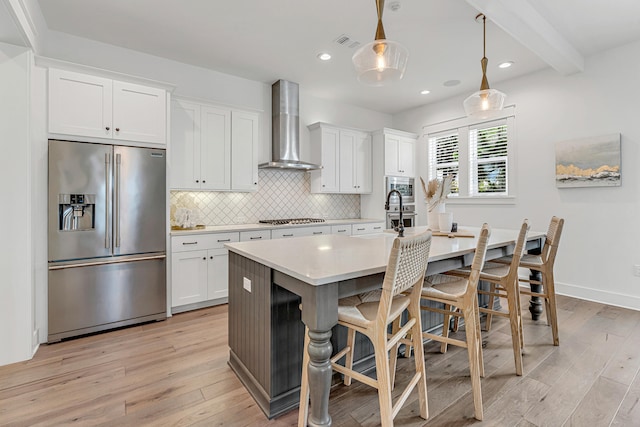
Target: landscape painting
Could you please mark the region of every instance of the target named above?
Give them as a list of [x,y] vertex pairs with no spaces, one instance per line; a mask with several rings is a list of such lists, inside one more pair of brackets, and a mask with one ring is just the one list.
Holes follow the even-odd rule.
[[621,149],[620,134],[607,135],[576,140],[564,141],[556,143],[556,186],[560,188],[579,187],[621,186]]

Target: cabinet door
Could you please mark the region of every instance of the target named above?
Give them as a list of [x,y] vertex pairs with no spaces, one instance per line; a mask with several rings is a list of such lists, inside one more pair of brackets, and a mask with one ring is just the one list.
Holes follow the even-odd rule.
[[232,127],[231,132],[231,136],[232,142],[231,147],[232,151],[231,156],[231,189],[241,191],[256,191],[258,186],[258,166],[259,128],[259,115],[255,113],[233,111],[231,118]]
[[117,81],[113,81],[113,138],[142,142],[162,144],[166,144],[166,90],[153,88],[136,84]]
[[395,176],[399,176],[398,163],[398,149],[399,141],[398,137],[393,136],[389,135],[385,135],[384,142],[384,155],[385,175]]
[[231,173],[230,169],[231,161],[231,113],[229,110],[205,106],[201,106],[201,148],[200,163],[201,169],[200,184],[202,189],[215,190],[229,190],[231,187]]
[[111,138],[113,130],[112,121],[112,80],[78,73],[54,69],[49,69],[49,133],[55,133],[94,137]]
[[358,193],[372,193],[372,147],[370,135],[361,134],[357,137],[354,149],[355,183],[356,187]]
[[339,176],[340,134],[339,129],[331,128],[323,128],[321,132],[321,156],[322,160],[321,164],[324,168],[320,170],[321,176],[321,182],[322,192],[340,192]]
[[340,192],[347,193],[357,193],[358,191],[356,180],[356,163],[354,155],[357,144],[357,133],[344,130],[340,132],[339,159],[339,184]]
[[199,302],[207,300],[208,285],[207,280],[207,250],[201,250],[199,251],[192,251],[172,253],[172,259],[171,263],[172,267],[172,307]]
[[414,163],[415,141],[411,139],[401,138],[398,142],[398,171],[401,176],[412,177],[414,176]]
[[228,250],[224,249],[212,249],[208,251],[208,268],[207,291],[207,300],[213,300],[228,297],[228,257]]
[[170,163],[171,167],[170,178],[170,188],[175,189],[200,189],[200,105],[173,99],[171,105],[171,156]]

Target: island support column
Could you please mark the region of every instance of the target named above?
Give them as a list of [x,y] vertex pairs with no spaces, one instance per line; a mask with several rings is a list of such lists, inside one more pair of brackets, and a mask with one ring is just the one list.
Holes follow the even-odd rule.
[[[308,286],[301,292],[302,300],[302,320],[308,328],[310,341],[308,352],[310,360],[308,371],[309,388],[311,404],[308,419],[308,425],[314,427],[331,426],[332,421],[328,411],[329,396],[332,374],[330,359],[333,349],[331,344],[332,328],[337,324],[338,290],[338,283],[317,286]],[[284,285],[274,277],[274,281],[282,286]]]

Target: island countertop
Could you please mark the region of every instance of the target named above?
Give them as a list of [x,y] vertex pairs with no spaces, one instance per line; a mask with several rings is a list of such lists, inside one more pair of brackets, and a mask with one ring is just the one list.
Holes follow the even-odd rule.
[[[231,251],[302,281],[312,285],[319,285],[385,272],[389,254],[396,233],[385,232],[359,236],[327,235],[301,237],[284,240],[271,240],[229,243],[224,246]],[[477,237],[433,237],[431,246],[429,262],[453,257],[469,255],[474,252],[480,227],[461,227],[461,231],[469,231]],[[513,230],[493,229],[491,235],[488,248],[499,247],[515,243],[516,234]],[[427,227],[413,227],[405,230],[405,236],[415,235],[427,231]],[[544,232],[530,232],[527,240],[534,240],[545,236]]]

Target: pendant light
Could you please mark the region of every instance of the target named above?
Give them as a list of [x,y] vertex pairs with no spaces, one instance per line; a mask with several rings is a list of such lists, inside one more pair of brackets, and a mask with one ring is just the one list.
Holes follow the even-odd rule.
[[384,6],[384,0],[376,0],[377,13],[378,19],[375,40],[359,48],[351,58],[358,74],[358,80],[363,83],[373,86],[381,86],[389,82],[400,80],[403,76],[406,66],[408,58],[408,52],[406,48],[397,42],[387,40],[385,34],[382,22],[382,17]]
[[490,117],[493,112],[502,110],[506,95],[498,90],[490,89],[486,74],[488,60],[486,56],[486,16],[481,13],[476,16],[476,22],[481,17],[483,24],[483,57],[481,63],[483,75],[480,90],[468,97],[464,102],[464,108],[467,116],[481,119]]

